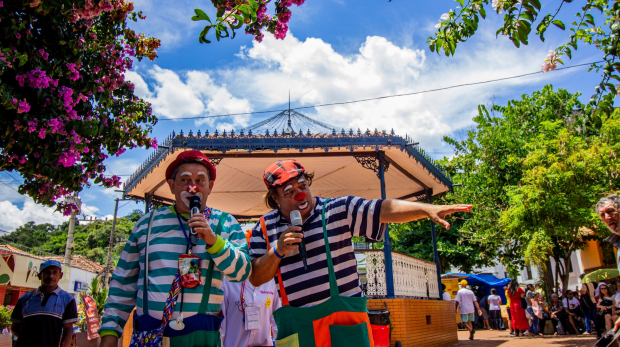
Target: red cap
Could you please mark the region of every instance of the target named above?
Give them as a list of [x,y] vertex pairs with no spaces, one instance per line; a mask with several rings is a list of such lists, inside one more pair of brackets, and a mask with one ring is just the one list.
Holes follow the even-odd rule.
[[290,180],[299,176],[305,172],[305,168],[297,161],[293,159],[278,161],[271,164],[265,169],[263,177],[266,185],[269,188],[280,186]]
[[216,176],[216,169],[205,154],[197,150],[188,150],[190,151],[185,151],[179,154],[175,160],[167,167],[166,172],[166,179],[170,179],[173,171],[175,168],[182,164],[189,163],[193,162],[205,165],[208,168],[210,180],[215,180]]

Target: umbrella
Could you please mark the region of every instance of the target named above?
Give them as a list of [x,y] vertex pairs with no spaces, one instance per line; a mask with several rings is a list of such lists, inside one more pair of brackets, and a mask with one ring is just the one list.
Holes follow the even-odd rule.
[[620,277],[620,273],[618,269],[610,268],[612,269],[602,269],[596,270],[590,273],[585,276],[584,277],[581,282],[584,283],[591,283],[597,281],[607,280],[613,278]]

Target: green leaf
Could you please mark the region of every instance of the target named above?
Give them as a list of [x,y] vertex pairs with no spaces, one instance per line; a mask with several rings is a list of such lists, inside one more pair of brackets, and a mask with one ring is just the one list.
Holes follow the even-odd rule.
[[538,10],[540,11],[541,5],[540,1],[538,0],[530,0],[529,2]]
[[559,20],[553,20],[552,23],[553,24],[559,28],[563,30],[565,30],[565,26],[563,22]]
[[[196,16],[203,20],[207,20],[207,21],[211,22],[210,18],[209,17],[203,10],[199,9],[195,9]],[[193,16],[192,18],[194,18]]]
[[26,54],[22,54],[19,58],[19,62],[18,66],[23,66],[28,60],[28,55]]

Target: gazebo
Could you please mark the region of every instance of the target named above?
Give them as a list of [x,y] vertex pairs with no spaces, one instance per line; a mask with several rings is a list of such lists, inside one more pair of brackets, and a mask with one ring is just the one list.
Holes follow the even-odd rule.
[[[147,211],[155,204],[171,204],[174,199],[166,183],[164,173],[168,164],[176,158],[177,152],[192,149],[199,150],[206,154],[217,168],[217,180],[208,201],[209,206],[231,213],[240,221],[254,220],[270,210],[263,204],[263,195],[266,191],[262,177],[264,169],[275,160],[293,158],[300,160],[309,172],[315,172],[312,188],[313,195],[327,197],[354,195],[368,199],[377,198],[394,198],[412,201],[432,202],[432,196],[452,190],[452,182],[446,173],[408,136],[397,136],[394,131],[339,129],[289,109],[245,129],[217,132],[194,130],[173,132],[124,184],[124,196],[144,199]],[[378,281],[368,284],[368,291],[379,296],[390,298],[408,296],[412,283],[408,282],[413,275],[419,281],[428,282],[428,294],[422,293],[414,297],[442,298],[439,291],[441,281],[434,224],[432,224],[435,264],[414,265],[402,260],[393,260],[390,242],[389,233],[385,233],[383,252],[368,252],[367,256],[376,267],[372,270],[372,263],[367,266],[368,278],[377,277]],[[403,272],[403,278],[395,280],[402,288],[395,292],[393,263],[401,267],[396,272]],[[385,264],[380,267],[377,262]],[[436,277],[432,280],[431,273]]]

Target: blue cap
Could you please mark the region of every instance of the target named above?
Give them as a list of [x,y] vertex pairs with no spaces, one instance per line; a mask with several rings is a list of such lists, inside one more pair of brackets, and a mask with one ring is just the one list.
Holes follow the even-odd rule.
[[62,267],[60,262],[56,260],[50,260],[52,259],[48,260],[47,260],[41,264],[39,271],[40,272],[41,272],[46,268],[52,266],[58,267],[62,272]]

